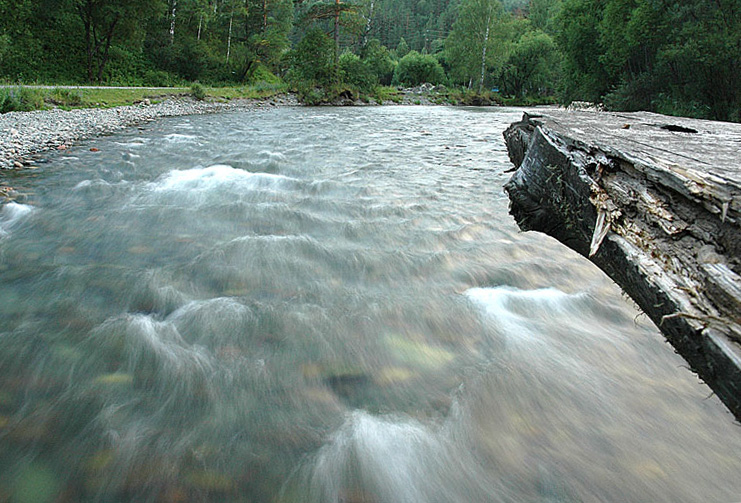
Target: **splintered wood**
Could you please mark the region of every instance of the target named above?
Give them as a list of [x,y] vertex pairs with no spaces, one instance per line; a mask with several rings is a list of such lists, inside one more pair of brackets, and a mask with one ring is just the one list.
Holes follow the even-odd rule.
[[737,416],[741,418],[741,192],[741,125],[639,113],[577,112],[550,109],[541,115],[527,114],[504,133],[511,159],[518,169],[505,186],[511,201],[510,211],[522,229],[545,232],[589,258],[619,284],[651,318],[679,352]]

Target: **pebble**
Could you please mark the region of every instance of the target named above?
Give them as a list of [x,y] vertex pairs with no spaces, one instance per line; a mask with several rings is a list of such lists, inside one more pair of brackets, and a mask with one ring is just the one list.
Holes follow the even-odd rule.
[[[20,160],[38,152],[55,149],[66,150],[76,142],[103,134],[110,134],[128,127],[136,126],[163,117],[203,114],[243,109],[259,108],[259,102],[244,100],[236,100],[226,103],[215,103],[185,98],[172,98],[159,103],[148,103],[104,109],[78,109],[66,111],[57,109],[26,112],[11,112],[0,115],[0,156],[0,169],[17,168]],[[295,99],[291,97],[288,104],[296,105]]]

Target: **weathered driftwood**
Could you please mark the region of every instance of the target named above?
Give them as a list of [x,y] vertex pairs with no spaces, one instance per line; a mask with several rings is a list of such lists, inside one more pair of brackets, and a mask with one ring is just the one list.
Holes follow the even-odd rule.
[[669,341],[733,412],[741,420],[741,224],[741,125],[639,113],[574,112],[554,110],[538,115],[527,114],[504,133],[511,160],[519,168],[505,187],[511,201],[511,212],[521,229],[545,232],[590,259],[622,287],[657,325]]

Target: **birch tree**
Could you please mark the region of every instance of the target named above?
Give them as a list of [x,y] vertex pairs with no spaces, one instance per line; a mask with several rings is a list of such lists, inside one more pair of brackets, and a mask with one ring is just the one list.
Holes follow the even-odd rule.
[[510,27],[509,25],[510,17],[505,13],[500,0],[463,0],[459,7],[457,20],[445,42],[445,47],[448,62],[451,66],[451,74],[455,81],[467,84],[471,89],[476,82],[479,92],[483,89],[488,71],[497,73],[506,58]]

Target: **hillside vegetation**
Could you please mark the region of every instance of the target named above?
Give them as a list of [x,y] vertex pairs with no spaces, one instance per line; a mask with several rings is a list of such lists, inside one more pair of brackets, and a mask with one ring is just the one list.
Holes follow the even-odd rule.
[[486,96],[488,101],[516,104],[582,101],[601,102],[612,110],[641,110],[733,121],[741,121],[741,0],[692,0],[672,2],[661,0],[95,0],[0,0],[0,79],[8,83],[76,84],[87,83],[189,87],[194,81],[208,86],[259,86],[276,89],[289,86],[307,103],[330,101],[338,96],[362,97],[383,95],[382,86],[414,86],[426,82],[443,85],[462,96]]

